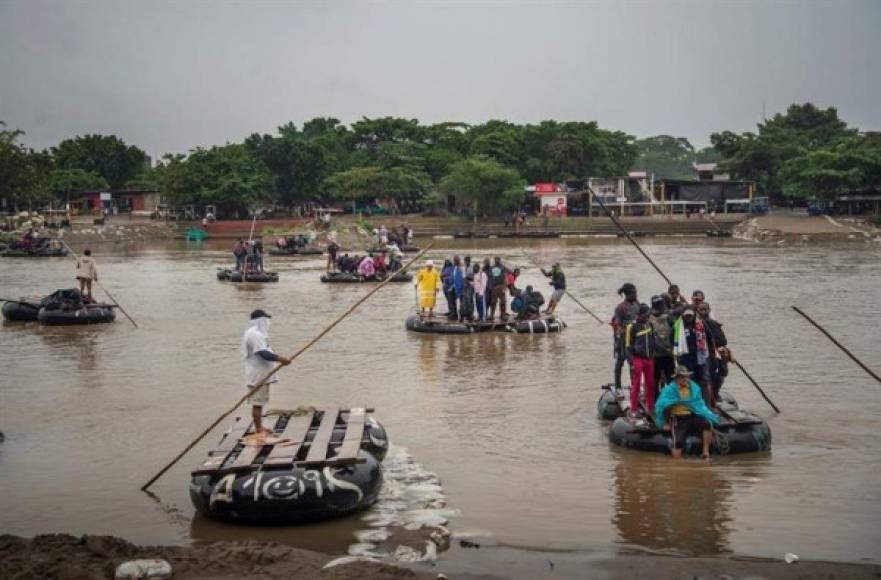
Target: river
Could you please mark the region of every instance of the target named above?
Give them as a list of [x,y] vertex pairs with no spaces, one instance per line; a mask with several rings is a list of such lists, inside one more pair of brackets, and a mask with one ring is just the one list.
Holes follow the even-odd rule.
[[[704,463],[611,448],[594,410],[601,386],[611,378],[610,333],[565,298],[558,311],[570,326],[563,334],[544,336],[507,335],[433,336],[407,333],[402,322],[414,309],[414,290],[410,284],[390,284],[282,373],[270,406],[289,409],[302,404],[371,406],[389,431],[400,461],[437,475],[452,515],[450,528],[513,548],[609,552],[633,549],[696,555],[734,554],[778,557],[791,550],[806,559],[879,562],[881,536],[881,454],[878,443],[881,388],[789,308],[798,304],[878,371],[881,318],[881,245],[855,244],[769,247],[736,240],[646,239],[644,248],[686,292],[703,289],[737,356],[784,412],[777,417],[735,368],[726,386],[743,406],[768,419],[773,433],[772,453],[720,458]],[[23,535],[51,532],[115,534],[139,543],[172,543],[252,537],[285,541],[305,548],[343,552],[363,526],[360,517],[297,528],[259,529],[216,524],[194,516],[187,494],[188,475],[221,435],[218,428],[154,486],[160,506],[137,488],[243,393],[238,345],[250,311],[258,306],[273,314],[272,343],[276,350],[293,352],[369,289],[365,285],[320,285],[321,259],[269,258],[267,266],[281,273],[279,284],[238,286],[216,281],[214,268],[228,262],[227,243],[158,242],[94,247],[102,279],[141,327],[135,330],[122,315],[113,325],[59,328],[7,323],[0,330],[0,427],[7,439],[0,446],[1,532]],[[643,301],[664,290],[663,281],[625,241],[595,240],[441,241],[429,254],[438,260],[454,252],[479,257],[501,255],[507,263],[529,266],[524,248],[544,263],[562,262],[571,291],[605,318],[610,317],[622,281],[636,283]],[[3,259],[0,263],[0,295],[40,295],[72,284],[73,259]],[[522,280],[547,288],[534,268],[527,268]]]

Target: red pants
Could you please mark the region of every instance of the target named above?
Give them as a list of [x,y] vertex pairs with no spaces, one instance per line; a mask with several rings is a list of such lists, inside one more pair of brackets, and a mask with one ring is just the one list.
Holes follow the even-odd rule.
[[635,412],[639,409],[638,404],[638,399],[641,381],[641,375],[644,382],[645,392],[646,410],[653,415],[655,406],[654,371],[654,359],[633,356],[632,359],[631,377],[630,404],[631,412]]

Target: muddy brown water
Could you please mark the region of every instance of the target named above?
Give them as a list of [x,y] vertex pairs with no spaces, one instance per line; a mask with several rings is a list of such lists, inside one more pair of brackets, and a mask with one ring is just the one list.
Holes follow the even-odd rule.
[[[730,553],[777,557],[793,551],[803,558],[878,562],[881,539],[881,459],[879,427],[881,388],[789,309],[790,303],[802,306],[865,361],[880,370],[881,246],[859,244],[765,247],[739,240],[646,239],[645,248],[685,290],[703,289],[740,359],[784,412],[776,417],[739,372],[734,369],[727,386],[743,406],[770,420],[774,447],[770,454],[717,458],[707,464],[611,448],[594,410],[601,387],[611,376],[610,333],[566,299],[558,310],[570,327],[560,335],[425,336],[405,332],[402,321],[414,310],[414,291],[410,284],[390,285],[280,375],[271,407],[337,404],[375,407],[397,448],[439,478],[451,509],[451,529],[517,548],[606,551],[628,548],[701,555]],[[243,393],[238,345],[249,311],[259,306],[273,314],[272,342],[276,350],[293,352],[366,291],[367,285],[320,285],[321,259],[270,258],[267,266],[282,273],[278,284],[240,286],[217,282],[214,268],[227,262],[226,245],[164,243],[95,246],[103,281],[141,325],[136,330],[121,316],[114,325],[54,329],[33,324],[5,324],[0,331],[0,427],[7,439],[0,446],[0,532],[25,535],[57,531],[114,534],[140,543],[171,543],[252,537],[277,540],[312,549],[343,552],[364,525],[359,517],[298,528],[247,528],[213,523],[194,516],[187,494],[188,475],[223,432],[218,429],[153,487],[163,503],[155,504],[137,488]],[[634,281],[643,300],[664,289],[662,281],[630,246],[618,240],[442,241],[430,254],[437,259],[454,252],[480,257],[500,254],[508,263],[528,266],[524,248],[544,262],[563,262],[571,291],[605,318],[611,314],[621,282]],[[33,295],[72,285],[71,259],[0,260],[0,295]],[[547,284],[530,267],[523,276],[543,290]]]

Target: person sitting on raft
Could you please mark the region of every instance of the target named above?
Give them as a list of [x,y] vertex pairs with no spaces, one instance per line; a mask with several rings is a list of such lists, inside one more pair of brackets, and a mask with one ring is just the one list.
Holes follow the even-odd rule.
[[708,459],[711,436],[711,426],[720,422],[719,417],[708,408],[704,401],[700,386],[690,379],[691,373],[686,367],[678,366],[673,380],[662,390],[655,407],[655,420],[658,426],[667,431],[671,432],[673,445],[672,456],[681,459],[685,441],[689,434],[700,434],[702,447],[701,458]]
[[513,286],[510,291],[514,296],[510,305],[512,311],[516,314],[515,319],[518,321],[538,319],[540,314],[540,308],[544,301],[543,296],[539,293],[534,291],[533,286],[527,286],[525,290],[521,290]]
[[374,265],[377,277],[385,277],[388,271],[385,252],[381,252],[379,256],[374,259]]
[[374,260],[372,254],[370,254],[361,261],[358,267],[358,273],[366,279],[372,279],[376,277],[376,272]]
[[425,267],[418,272],[416,278],[416,287],[418,290],[420,310],[420,316],[424,318],[426,309],[428,310],[428,316],[433,318],[434,312],[433,312],[436,302],[436,295],[441,285],[439,273],[434,268],[434,264],[432,260],[425,261]]

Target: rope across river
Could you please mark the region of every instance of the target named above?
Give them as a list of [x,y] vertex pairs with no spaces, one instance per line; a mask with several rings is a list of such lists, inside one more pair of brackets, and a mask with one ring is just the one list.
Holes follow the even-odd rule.
[[[191,442],[170,462],[140,488],[143,491],[147,492],[150,486],[154,483],[181,459],[197,444],[206,436],[223,420],[230,415],[282,368],[281,364],[275,366],[256,382],[232,407],[217,418],[199,435]],[[351,306],[318,334],[303,346],[288,357],[292,361],[297,358],[318,342],[347,317],[393,279],[394,275],[390,275]],[[419,259],[433,246],[430,242],[423,250],[401,268],[398,272],[404,272]]]

